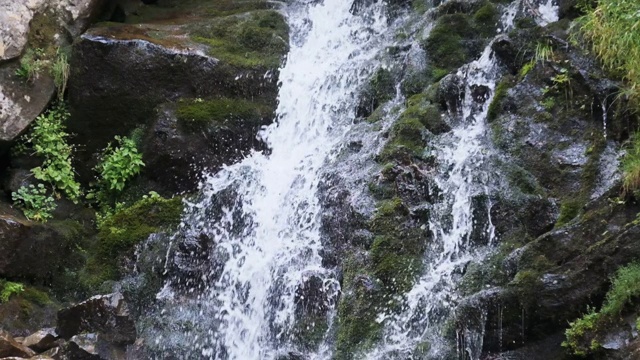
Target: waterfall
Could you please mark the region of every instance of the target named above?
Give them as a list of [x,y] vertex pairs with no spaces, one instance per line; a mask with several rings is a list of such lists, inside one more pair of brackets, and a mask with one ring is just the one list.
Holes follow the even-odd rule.
[[[201,196],[190,204],[180,231],[173,240],[181,246],[195,246],[199,251],[187,251],[181,262],[200,277],[169,282],[158,296],[168,304],[160,312],[173,324],[183,324],[177,331],[157,336],[156,343],[168,353],[171,347],[182,347],[177,352],[181,358],[237,359],[271,359],[297,350],[292,339],[296,324],[297,299],[304,297],[300,292],[311,279],[320,279],[327,317],[331,318],[339,287],[334,274],[321,265],[319,223],[320,208],[317,193],[321,168],[335,157],[346,133],[354,122],[357,91],[376,69],[375,58],[387,42],[388,22],[384,15],[384,3],[372,4],[365,14],[351,14],[352,2],[341,0],[325,0],[321,2],[300,2],[287,5],[285,9],[291,31],[291,50],[280,72],[280,86],[276,121],[258,134],[271,149],[267,152],[255,152],[242,161],[207,177],[201,187]],[[204,251],[208,253],[204,272],[198,273],[193,265],[195,254]]]

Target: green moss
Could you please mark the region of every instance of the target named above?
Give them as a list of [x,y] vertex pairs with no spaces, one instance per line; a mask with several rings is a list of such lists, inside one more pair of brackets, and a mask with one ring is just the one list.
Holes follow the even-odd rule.
[[44,306],[52,304],[52,301],[48,294],[45,292],[32,287],[26,287],[22,293],[21,292],[21,296],[26,300],[39,306]]
[[269,107],[253,102],[241,99],[220,98],[208,100],[197,99],[183,100],[178,102],[176,112],[176,116],[179,124],[187,129],[194,131],[204,129],[212,125],[227,125],[236,122],[242,122],[257,126],[263,118],[269,115],[270,109]]
[[491,36],[495,34],[496,25],[499,19],[499,13],[496,6],[487,0],[484,5],[474,13],[473,18],[475,22],[476,28],[480,30],[484,36]]
[[599,312],[594,309],[589,309],[588,313],[579,319],[571,323],[569,328],[565,331],[566,339],[563,346],[568,348],[573,354],[584,356],[600,349],[600,341],[612,324],[620,323],[623,311],[628,310],[633,306],[637,308],[633,301],[640,296],[640,264],[636,263],[625,266],[619,269],[613,279],[611,289],[607,292],[605,301]]
[[40,49],[43,53],[43,58],[52,60],[56,58],[57,46],[56,35],[60,32],[61,26],[56,22],[60,17],[53,13],[47,8],[35,14],[29,25],[28,46],[32,49]]
[[423,133],[425,129],[424,125],[417,119],[413,118],[400,118],[392,127],[389,140],[385,145],[380,154],[380,161],[387,162],[394,159],[398,159],[407,156],[419,156],[424,150],[425,143],[423,137]]
[[91,252],[84,275],[84,280],[89,288],[95,288],[101,285],[104,281],[117,279],[120,275],[118,267],[118,263],[123,256],[129,255],[135,245],[143,241],[151,234],[159,231],[177,226],[180,220],[183,209],[182,199],[178,197],[170,199],[165,199],[156,195],[148,197],[137,202],[131,206],[120,210],[100,222],[96,247]]
[[276,68],[280,65],[282,58],[288,50],[288,27],[282,15],[275,11],[269,10],[254,11],[249,16],[230,16],[203,23],[194,24],[190,28],[191,39],[199,43],[206,44],[209,48],[208,53],[212,56],[234,65],[252,68],[259,67]]
[[498,84],[495,89],[495,92],[492,101],[489,106],[487,114],[487,120],[490,122],[496,119],[499,114],[501,110],[502,104],[506,96],[509,89],[515,85],[515,79],[511,76],[505,76]]
[[464,39],[474,37],[473,28],[469,15],[459,14],[449,14],[439,18],[423,45],[431,61],[436,68],[443,69],[449,72],[459,67],[468,61],[469,55],[465,48]]
[[574,200],[568,200],[562,203],[560,209],[560,214],[556,223],[555,227],[561,227],[569,222],[577,216],[584,205],[584,201],[581,199],[576,199]]

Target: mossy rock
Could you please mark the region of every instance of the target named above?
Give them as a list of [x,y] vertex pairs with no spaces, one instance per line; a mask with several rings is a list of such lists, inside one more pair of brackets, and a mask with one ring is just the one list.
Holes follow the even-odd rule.
[[202,130],[214,126],[230,126],[234,127],[240,125],[247,127],[255,127],[259,126],[264,118],[272,115],[270,107],[251,101],[240,99],[221,98],[219,99],[204,100],[200,99],[183,100],[178,102],[176,110],[176,116],[179,124],[189,130],[194,131]]
[[119,279],[120,275],[119,263],[123,257],[130,256],[132,251],[137,244],[145,240],[150,234],[175,227],[179,224],[183,208],[183,203],[180,197],[165,199],[158,196],[150,196],[137,202],[131,206],[120,210],[109,216],[100,223],[95,245],[89,255],[88,263],[82,275],[83,281],[89,289],[96,288],[106,281]]
[[450,126],[444,121],[438,108],[439,107],[427,100],[427,94],[418,94],[410,98],[408,102],[408,106],[404,113],[401,116],[401,118],[409,119],[410,118],[419,120],[429,132],[435,135],[439,135],[451,130]]
[[269,10],[262,10],[243,15],[236,15],[207,21],[189,26],[189,36],[193,41],[206,45],[210,55],[230,64],[242,67],[256,68],[254,67],[278,68],[284,56],[288,50],[288,27],[282,15],[275,11]]

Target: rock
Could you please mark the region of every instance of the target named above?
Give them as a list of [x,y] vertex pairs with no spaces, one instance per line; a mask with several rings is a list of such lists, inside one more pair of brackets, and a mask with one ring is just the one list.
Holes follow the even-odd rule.
[[[215,171],[223,165],[232,163],[247,155],[250,149],[263,149],[264,145],[255,136],[260,127],[269,123],[273,117],[271,112],[261,113],[262,110],[256,109],[255,118],[230,118],[223,123],[212,120],[196,129],[187,124],[185,115],[178,119],[176,112],[185,112],[198,107],[207,108],[210,104],[213,108],[215,100],[203,102],[184,102],[177,105],[165,105],[158,108],[157,118],[149,127],[143,142],[143,160],[146,164],[144,174],[145,178],[163,188],[155,187],[161,192],[178,193],[194,191],[200,181],[203,170]],[[246,102],[238,101],[234,106],[238,107],[247,106]]]
[[[277,93],[277,68],[287,48],[286,24],[281,16],[275,12],[264,11],[231,17],[227,20],[237,23],[234,28],[258,28],[265,38],[255,43],[240,37],[241,57],[229,53],[226,47],[212,47],[208,44],[223,41],[238,42],[238,37],[220,39],[212,29],[223,17],[206,17],[210,7],[215,8],[216,4],[203,2],[200,6],[206,7],[199,12],[177,6],[171,20],[171,25],[149,24],[97,26],[88,30],[73,45],[68,97],[70,108],[69,130],[77,135],[73,140],[86,150],[80,161],[83,165],[77,169],[83,181],[93,181],[94,154],[100,151],[117,135],[127,135],[136,128],[150,129],[148,159],[155,165],[145,167],[145,171],[157,170],[151,178],[165,177],[173,184],[179,183],[175,176],[184,179],[184,169],[190,175],[198,172],[189,168],[196,147],[214,139],[213,147],[229,149],[237,146],[229,138],[236,137],[235,128],[219,129],[216,134],[206,130],[196,142],[194,136],[185,136],[184,132],[168,129],[175,123],[160,112],[159,121],[155,111],[159,105],[184,99],[191,101],[229,99],[243,99],[270,109],[274,109]],[[242,137],[242,143],[256,144],[254,132]],[[171,162],[167,175],[160,175],[164,160]],[[247,58],[248,53],[260,53],[261,57]],[[141,6],[139,16],[150,7]],[[200,111],[198,120],[204,120],[206,115]],[[144,20],[154,18],[151,12]],[[189,183],[194,184],[198,179],[191,179]],[[272,116],[266,116],[269,123]],[[234,161],[226,157],[224,161]]]
[[11,357],[18,357],[27,358],[35,355],[35,352],[27,347],[18,343],[7,331],[0,330],[0,358]]
[[455,74],[450,74],[442,78],[437,89],[436,97],[442,108],[454,113],[458,111],[462,100],[464,97],[465,89],[462,78]]
[[95,296],[85,301],[59,311],[57,331],[62,338],[69,339],[74,336],[83,332],[94,333],[99,334],[101,338],[110,343],[117,344],[130,344],[134,342],[136,338],[136,333],[135,322],[129,313],[128,306],[122,294],[118,293],[111,293],[113,294]]
[[0,3],[0,23],[4,25],[0,29],[0,61],[12,59],[21,55],[24,48],[27,43],[27,37],[29,30],[29,25],[34,13],[45,1],[43,0],[32,0],[25,2],[18,2],[10,0],[2,0]]
[[26,337],[22,343],[23,345],[28,347],[35,351],[39,352],[43,352],[48,350],[56,346],[57,334],[53,328],[47,329],[42,329]]
[[80,224],[74,221],[58,221],[52,220],[46,223],[37,223],[26,220],[19,212],[0,202],[0,277],[29,279],[35,283],[50,284],[57,279],[67,269],[71,269],[82,262],[81,256],[75,250],[81,240],[84,230]]
[[4,145],[13,140],[25,130],[30,124],[47,106],[55,93],[55,85],[52,78],[47,74],[42,73],[31,81],[26,81],[15,77],[15,73],[17,66],[15,63],[0,67],[0,145]]
[[99,355],[97,347],[98,337],[96,334],[84,334],[73,336],[68,342],[64,344],[61,351],[63,359],[86,360],[100,360],[104,359]]

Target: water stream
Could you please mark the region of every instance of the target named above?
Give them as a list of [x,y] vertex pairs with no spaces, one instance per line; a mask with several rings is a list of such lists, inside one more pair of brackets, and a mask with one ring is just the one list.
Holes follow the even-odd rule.
[[[354,125],[358,91],[379,66],[379,56],[386,47],[393,44],[393,24],[385,16],[384,2],[369,4],[369,9],[353,14],[351,1],[325,0],[321,2],[295,2],[284,7],[291,30],[291,50],[280,72],[279,104],[275,123],[263,129],[259,135],[269,147],[269,152],[255,152],[239,163],[227,167],[203,181],[200,197],[190,203],[180,231],[171,240],[184,252],[174,260],[191,274],[189,280],[180,279],[169,281],[158,296],[165,304],[158,313],[175,330],[155,335],[157,346],[167,353],[180,354],[177,358],[238,359],[272,359],[304,353],[305,359],[330,359],[332,355],[331,325],[340,293],[340,285],[334,270],[323,267],[320,226],[321,208],[318,191],[323,169],[336,160]],[[430,208],[430,220],[425,224],[434,236],[424,260],[424,272],[404,298],[400,311],[379,314],[378,320],[384,327],[382,341],[361,357],[369,359],[409,359],[421,347],[425,349],[418,358],[442,359],[453,346],[442,341],[443,326],[452,315],[458,301],[457,282],[468,263],[481,261],[491,249],[494,233],[489,214],[494,180],[488,160],[491,147],[485,118],[500,73],[489,44],[479,58],[457,70],[465,92],[457,111],[451,114],[452,131],[436,138],[431,150],[436,159],[437,169],[433,179],[441,194]],[[319,349],[312,354],[295,342],[301,291],[310,281],[319,281],[326,323]],[[458,344],[460,358],[479,359],[482,348],[482,326],[460,330],[465,341]],[[512,28],[518,0],[503,13],[500,27],[506,30]],[[542,22],[554,17],[548,1],[539,15]],[[196,254],[206,254],[199,264]],[[306,330],[316,325],[305,323]]]

